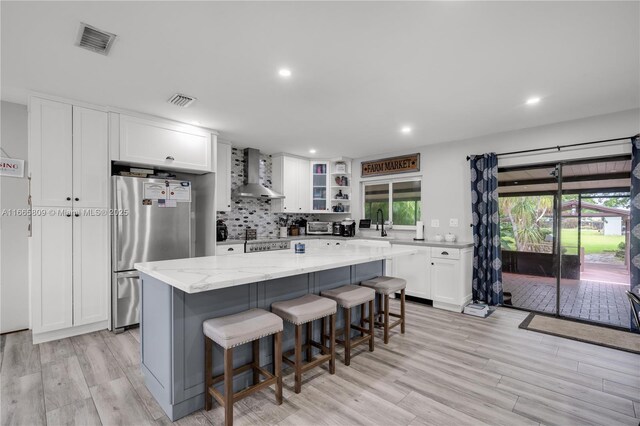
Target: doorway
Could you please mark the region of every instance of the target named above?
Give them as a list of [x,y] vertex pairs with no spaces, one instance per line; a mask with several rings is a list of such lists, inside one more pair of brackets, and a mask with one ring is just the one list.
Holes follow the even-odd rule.
[[523,167],[500,168],[498,174],[503,273],[505,304],[518,308],[628,329],[629,325],[628,303],[624,292],[629,288],[629,249],[630,155],[584,161],[572,161]]

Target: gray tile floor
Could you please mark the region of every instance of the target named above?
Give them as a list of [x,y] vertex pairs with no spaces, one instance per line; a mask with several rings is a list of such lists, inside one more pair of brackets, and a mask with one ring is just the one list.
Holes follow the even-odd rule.
[[[595,281],[579,280],[565,280],[561,286],[560,308],[561,314],[571,317],[628,328],[630,324],[630,312],[629,304],[625,291],[629,289],[628,285],[605,283]],[[503,273],[503,283],[504,291],[512,293],[512,306],[543,312],[554,313],[556,306],[556,279],[507,273]]]

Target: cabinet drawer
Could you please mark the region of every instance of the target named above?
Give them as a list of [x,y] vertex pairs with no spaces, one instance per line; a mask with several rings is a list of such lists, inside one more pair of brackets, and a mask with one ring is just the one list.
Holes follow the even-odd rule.
[[433,247],[431,249],[431,258],[452,259],[460,259],[460,249],[445,248],[441,248]]
[[244,253],[244,245],[242,244],[232,244],[228,245],[220,245],[216,246],[216,255],[221,256],[229,255],[238,254]]

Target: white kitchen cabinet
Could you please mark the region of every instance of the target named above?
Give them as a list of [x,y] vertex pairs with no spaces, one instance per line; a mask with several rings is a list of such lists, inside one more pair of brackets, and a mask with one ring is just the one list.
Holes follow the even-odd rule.
[[29,157],[32,180],[31,194],[33,206],[79,207],[96,208],[108,206],[108,184],[109,168],[108,145],[108,121],[106,112],[77,106],[62,102],[33,97],[30,101],[30,116]]
[[82,215],[76,212],[72,218],[73,226],[73,254],[72,258],[73,268],[73,325],[78,326],[107,320],[109,299],[108,295],[110,283],[110,262],[109,255],[105,256],[105,248],[109,246],[109,217],[99,215]]
[[288,213],[308,213],[310,208],[309,185],[310,178],[309,173],[309,164],[308,160],[302,158],[284,155],[274,156],[273,162],[272,181],[274,190],[283,194],[285,198],[272,201],[273,211]]
[[393,276],[405,279],[407,281],[406,294],[410,296],[431,300],[432,299],[431,290],[431,264],[430,248],[425,248],[419,247],[417,253],[412,255],[404,256],[393,259]]
[[227,212],[231,210],[231,162],[232,146],[228,143],[218,141],[217,146],[217,156],[216,179],[216,211],[225,211]]
[[156,166],[164,169],[179,170],[195,172],[214,172],[215,168],[212,161],[212,139],[215,144],[215,136],[206,130],[195,127],[159,119],[155,120],[119,114],[119,153],[117,160],[123,162],[148,166]]
[[32,203],[34,211],[47,213],[34,215],[32,219],[32,236],[30,240],[30,280],[33,341],[39,343],[106,328],[108,324],[108,297],[110,286],[110,255],[109,218],[104,214],[109,206],[109,178],[110,172],[108,114],[97,107],[77,106],[62,100],[33,96],[30,100],[29,129],[29,157],[32,180]]
[[311,171],[311,212],[316,213],[326,213],[330,211],[330,196],[331,198],[329,180],[330,174],[328,161],[310,161]]
[[74,106],[73,111],[73,149],[73,168],[73,197],[74,207],[101,208],[108,206],[108,177],[110,173],[110,166],[108,152],[108,116],[106,112]]
[[220,245],[216,246],[216,256],[224,256],[244,253],[244,244],[228,244],[224,245]]
[[[67,328],[73,326],[73,303],[72,234],[73,218],[71,209],[67,208],[67,213],[38,216],[34,216],[32,224],[33,234],[30,240],[30,271],[32,314],[32,328],[34,334]],[[60,210],[66,209],[61,206]]]
[[32,203],[36,206],[63,206],[68,207],[72,206],[73,186],[72,172],[73,164],[72,136],[73,110],[71,104],[64,103],[35,97],[31,97],[29,104],[29,170],[32,178],[31,187]]
[[431,277],[433,306],[439,308],[457,312],[462,312],[463,308],[471,299],[471,284],[472,248],[456,249],[450,249],[432,248],[431,257]]

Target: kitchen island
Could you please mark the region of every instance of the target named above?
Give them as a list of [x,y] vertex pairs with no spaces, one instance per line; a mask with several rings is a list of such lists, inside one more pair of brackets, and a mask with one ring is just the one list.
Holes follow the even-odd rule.
[[[201,324],[207,319],[237,313],[254,307],[269,310],[273,302],[295,298],[311,293],[315,294],[347,284],[355,284],[385,273],[385,260],[415,254],[417,249],[409,247],[377,247],[353,245],[308,248],[306,254],[297,254],[289,250],[183,259],[135,264],[141,275],[141,366],[147,387],[172,422],[204,407],[204,341]],[[240,365],[249,362],[252,356],[250,344],[234,350],[234,363]],[[260,356],[262,365],[269,365],[272,361],[271,337],[263,338]],[[223,350],[214,344],[214,376],[222,373]],[[293,327],[285,322],[283,352],[293,347]],[[235,377],[234,384],[237,390],[251,383],[252,377],[249,373]],[[317,326],[314,331],[315,338],[319,339],[320,330]],[[338,314],[338,329],[344,319]]]

